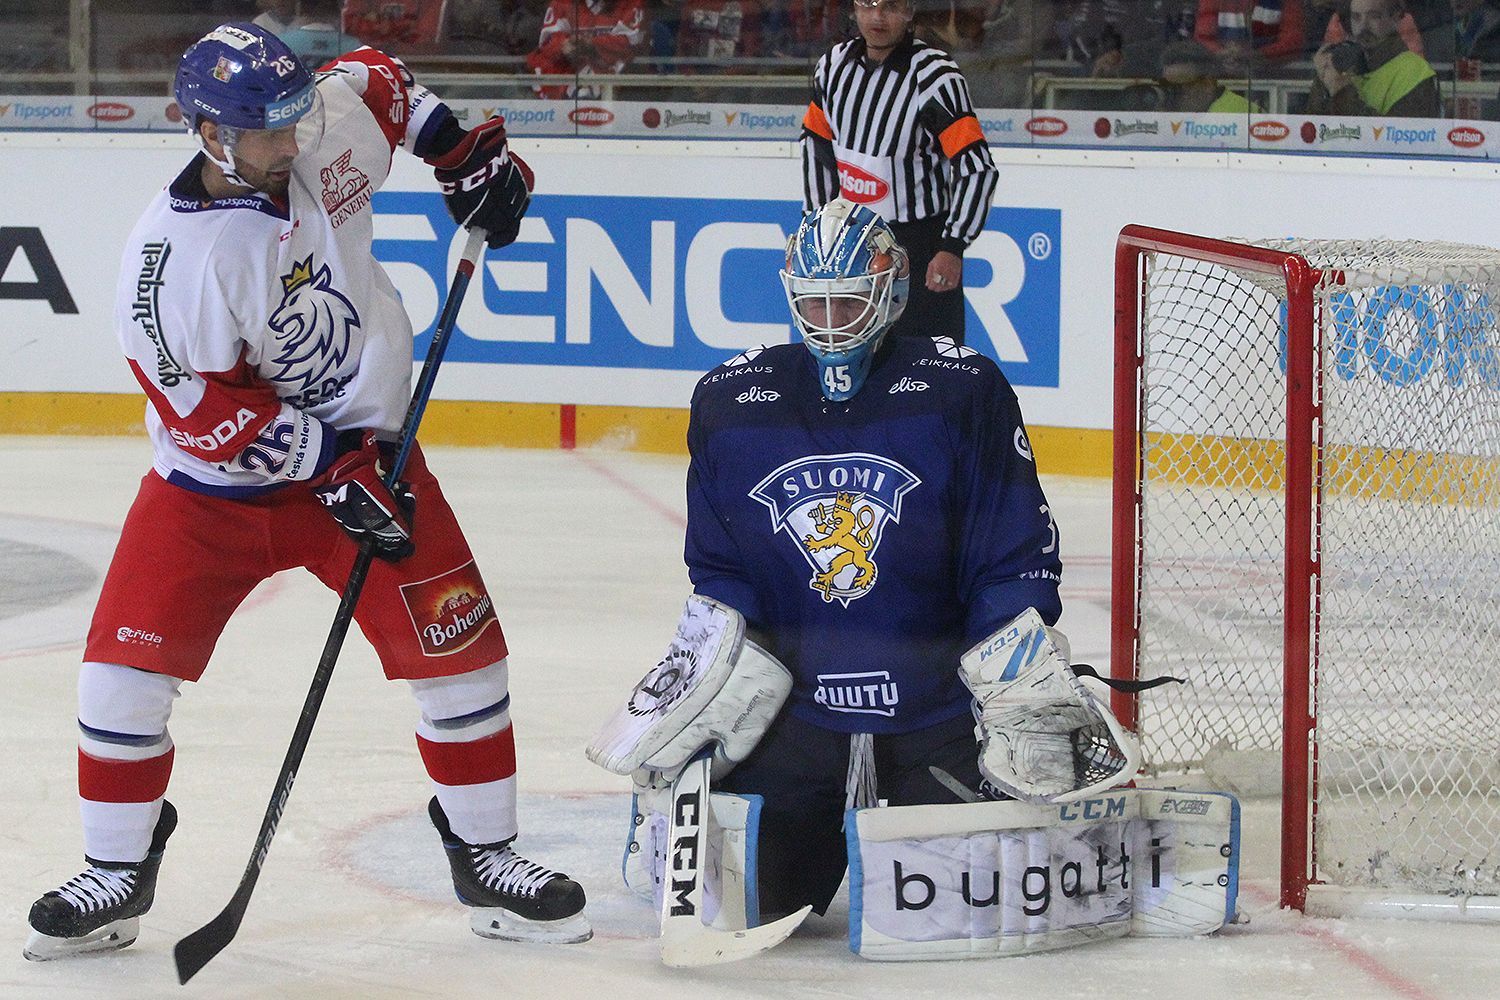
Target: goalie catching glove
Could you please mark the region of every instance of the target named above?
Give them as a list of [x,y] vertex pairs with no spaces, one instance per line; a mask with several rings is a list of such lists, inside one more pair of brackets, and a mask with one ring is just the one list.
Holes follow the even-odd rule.
[[1091,667],[1070,667],[1067,643],[1061,633],[1045,625],[1037,611],[1030,608],[964,654],[960,666],[962,680],[974,696],[982,776],[997,788],[1016,799],[1034,803],[1065,802],[1083,798],[1131,781],[1140,767],[1138,740],[1124,729],[1111,711],[1084,688],[1077,673],[1093,674]]
[[390,489],[384,483],[385,466],[380,444],[372,430],[340,432],[337,456],[322,476],[311,482],[313,493],[349,536],[357,543],[371,542],[376,555],[389,561],[398,561],[413,552],[411,520],[416,501],[406,482],[398,482]]
[[712,745],[718,775],[723,773],[750,754],[782,707],[793,685],[788,670],[745,634],[745,619],[736,610],[704,596],[689,597],[668,650],[659,663],[637,684],[624,705],[607,723],[586,750],[589,760],[614,773],[628,775],[643,769],[675,778],[699,750]]
[[535,178],[528,164],[508,150],[503,117],[494,117],[467,132],[455,148],[431,161],[449,212],[457,223],[467,229],[478,227],[486,230],[488,248],[496,249],[513,243],[519,232],[520,223],[527,211]]

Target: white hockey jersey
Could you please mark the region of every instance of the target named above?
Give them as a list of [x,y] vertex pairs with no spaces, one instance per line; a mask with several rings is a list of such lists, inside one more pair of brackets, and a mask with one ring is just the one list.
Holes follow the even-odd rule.
[[386,181],[397,146],[417,154],[448,111],[430,92],[413,84],[401,63],[369,47],[342,57],[318,76],[325,113],[320,137],[304,122],[285,204],[260,194],[212,200],[201,183],[202,154],[151,202],[126,243],[116,304],[116,330],[128,362],[149,398],[145,420],[155,449],[155,470],[169,481],[200,492],[243,497],[316,476],[332,460],[336,431],[363,427],[391,433],[399,429],[409,402],[414,334],[392,283],[372,254],[372,194]]

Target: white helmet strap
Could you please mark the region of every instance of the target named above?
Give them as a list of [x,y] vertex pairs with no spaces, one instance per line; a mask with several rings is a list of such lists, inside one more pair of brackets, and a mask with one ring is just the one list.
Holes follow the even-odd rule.
[[214,155],[202,133],[201,128],[193,127],[191,131],[201,149],[210,161],[219,168],[228,182],[237,186],[253,187],[239,176],[231,147],[238,131],[231,127],[215,123],[219,133],[219,144],[224,154],[222,159]]

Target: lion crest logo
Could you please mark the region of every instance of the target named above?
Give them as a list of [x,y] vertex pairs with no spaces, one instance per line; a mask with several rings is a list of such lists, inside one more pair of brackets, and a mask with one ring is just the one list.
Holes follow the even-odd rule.
[[318,386],[329,374],[338,372],[352,352],[355,332],[361,325],[357,311],[348,298],[332,286],[330,271],[326,263],[315,266],[310,254],[305,260],[295,263],[290,273],[282,275],[283,293],[281,301],[269,318],[268,325],[275,334],[275,353],[269,363],[280,367],[268,376],[273,381],[306,389]]
[[853,453],[805,458],[785,464],[763,479],[749,494],[769,508],[774,531],[787,534],[813,569],[807,585],[827,602],[839,601],[845,606],[872,591],[880,574],[874,555],[888,526],[899,523],[902,497],[922,481],[898,463],[876,455]]
[[877,566],[870,558],[875,512],[872,505],[855,506],[855,496],[840,491],[832,505],[815,504],[811,511],[816,529],[825,533],[820,537],[809,534],[802,541],[809,552],[815,553],[828,549],[838,549],[827,569],[814,575],[812,587],[822,593],[825,601],[830,601],[834,581],[845,568],[853,566],[856,570],[848,586],[856,590],[866,590],[875,582]]

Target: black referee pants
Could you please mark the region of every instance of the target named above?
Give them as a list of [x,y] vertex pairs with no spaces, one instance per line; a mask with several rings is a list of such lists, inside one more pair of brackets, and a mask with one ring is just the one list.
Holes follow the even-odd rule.
[[945,219],[941,215],[911,222],[894,222],[890,224],[896,238],[909,255],[911,270],[909,299],[902,316],[892,328],[892,334],[932,337],[949,337],[961,346],[965,341],[965,304],[961,280],[957,288],[936,293],[926,287],[927,268],[938,251]]

